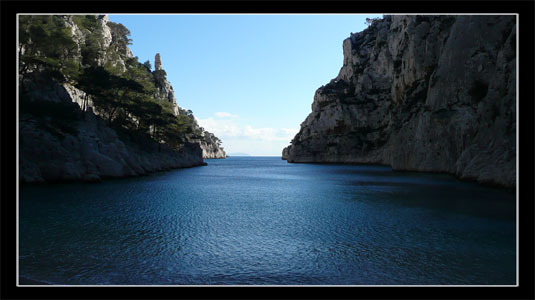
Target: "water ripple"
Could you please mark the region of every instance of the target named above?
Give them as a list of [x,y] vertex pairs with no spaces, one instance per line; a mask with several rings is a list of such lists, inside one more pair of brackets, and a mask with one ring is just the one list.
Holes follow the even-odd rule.
[[110,180],[97,184],[66,184],[22,187],[20,195],[20,274],[27,278],[59,284],[296,284],[515,284],[515,196],[501,190],[458,181],[445,175],[396,172],[387,167],[363,166],[288,164],[278,158],[230,158],[223,160],[210,160],[207,167],[171,171],[140,178]]

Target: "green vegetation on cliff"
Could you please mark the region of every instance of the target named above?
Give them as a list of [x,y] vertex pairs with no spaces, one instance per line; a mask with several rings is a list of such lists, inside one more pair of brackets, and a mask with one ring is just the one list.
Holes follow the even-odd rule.
[[101,18],[93,15],[60,16],[56,15],[40,15],[36,16],[22,15],[19,19],[19,89],[21,122],[37,122],[59,134],[74,134],[77,114],[51,113],[68,111],[72,112],[71,104],[43,101],[41,94],[34,92],[35,86],[39,84],[51,87],[55,84],[68,84],[84,92],[91,101],[93,109],[110,127],[133,136],[145,136],[159,143],[163,143],[174,148],[178,148],[185,143],[203,138],[195,119],[184,113],[175,114],[176,104],[158,93],[167,83],[165,70],[150,72],[150,63],[140,63],[137,57],[132,57],[127,46],[131,44],[130,31],[122,25],[107,21],[103,26]]

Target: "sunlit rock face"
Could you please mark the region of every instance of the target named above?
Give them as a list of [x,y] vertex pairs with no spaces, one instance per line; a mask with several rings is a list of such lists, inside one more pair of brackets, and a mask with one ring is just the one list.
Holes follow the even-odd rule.
[[226,155],[223,149],[215,144],[208,143],[204,142],[201,142],[200,144],[202,151],[204,160],[205,159],[217,159],[226,158]]
[[390,165],[394,170],[413,170],[451,173],[463,179],[472,179],[514,188],[516,180],[516,16],[386,16],[363,31],[352,35],[343,42],[344,62],[338,76],[316,91],[311,112],[301,126],[291,145],[283,150],[283,157],[290,162],[319,162],[374,163]]
[[[107,15],[98,15],[97,19],[100,26],[97,30],[100,31],[102,38],[99,42],[100,50],[103,53],[107,53],[110,48],[114,48],[117,46],[114,42],[114,37],[112,31],[109,26],[109,19]],[[130,49],[127,47],[117,56],[102,55],[98,59],[98,65],[103,66],[108,63],[115,67],[116,65],[125,71],[126,69],[125,59],[134,57]],[[86,40],[88,32],[84,32],[73,20],[73,15],[67,15],[63,17],[66,27],[70,28],[73,36],[73,40],[78,44],[78,54],[81,55],[81,48]]]
[[109,47],[111,44],[113,39],[111,31],[107,24],[109,21],[109,19],[107,15],[99,15],[98,18],[99,24],[101,25],[102,29],[102,34],[103,38],[102,42],[104,47]]
[[202,155],[204,159],[215,159],[226,158],[226,154],[220,144],[221,142],[214,134],[204,130],[201,126],[200,131],[201,129],[203,139],[199,141],[200,146],[202,150]]
[[162,66],[161,57],[159,53],[158,52],[155,56],[155,70],[161,70],[162,68]]

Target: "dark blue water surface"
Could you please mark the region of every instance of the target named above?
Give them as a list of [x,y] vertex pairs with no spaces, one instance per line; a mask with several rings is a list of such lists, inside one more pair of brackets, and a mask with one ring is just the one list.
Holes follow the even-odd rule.
[[445,285],[516,284],[516,206],[514,193],[460,181],[446,175],[405,172],[393,172],[389,167],[342,165],[290,164],[276,157],[233,157],[223,160],[207,160],[208,166],[176,170],[136,178],[109,180],[94,184],[78,183],[20,187],[19,276],[48,283],[75,285],[112,284],[205,285],[294,284],[379,285],[390,284]]

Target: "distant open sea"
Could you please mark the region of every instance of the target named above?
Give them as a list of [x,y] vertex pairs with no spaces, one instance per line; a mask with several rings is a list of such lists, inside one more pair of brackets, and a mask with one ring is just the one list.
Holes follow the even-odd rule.
[[106,180],[100,183],[80,183],[25,186],[20,187],[19,240],[19,272],[23,282],[40,282],[63,285],[516,285],[516,247],[515,196],[513,192],[457,180],[447,175],[392,171],[390,167],[372,166],[313,164],[290,164],[277,157],[231,157],[219,160],[207,160],[208,166],[176,170],[135,178]]

